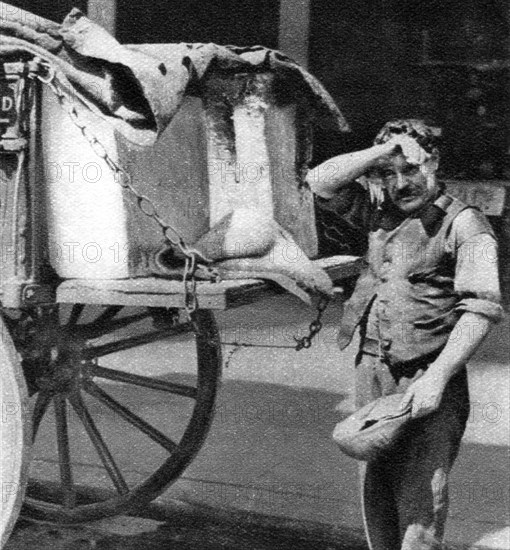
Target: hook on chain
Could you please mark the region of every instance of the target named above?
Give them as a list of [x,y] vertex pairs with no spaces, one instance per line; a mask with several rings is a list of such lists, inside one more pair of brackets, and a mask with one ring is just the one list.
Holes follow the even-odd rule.
[[308,334],[301,338],[293,337],[296,343],[295,350],[300,351],[303,349],[308,349],[311,347],[313,339],[321,330],[323,326],[322,321],[322,317],[331,300],[330,296],[321,295],[319,302],[317,306],[317,315],[315,319],[309,324]]

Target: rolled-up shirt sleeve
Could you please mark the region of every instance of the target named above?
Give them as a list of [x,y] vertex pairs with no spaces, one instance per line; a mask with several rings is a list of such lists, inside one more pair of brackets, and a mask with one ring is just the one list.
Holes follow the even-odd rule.
[[[455,222],[458,231],[455,236],[455,246],[457,253],[454,288],[459,298],[457,308],[458,312],[474,312],[485,316],[497,323],[503,316],[498,270],[498,247],[497,242],[485,218],[481,220],[478,215],[473,216],[472,212],[466,211],[459,215]],[[470,229],[471,235],[467,238],[462,238],[466,231],[466,223]],[[476,232],[477,223],[479,232]]]

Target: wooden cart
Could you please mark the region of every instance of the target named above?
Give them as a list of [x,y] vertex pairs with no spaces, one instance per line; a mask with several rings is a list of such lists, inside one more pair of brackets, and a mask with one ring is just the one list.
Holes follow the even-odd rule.
[[[212,421],[222,364],[221,344],[213,312],[245,305],[282,290],[270,283],[257,279],[213,282],[205,281],[196,283],[196,309],[189,311],[182,281],[154,277],[102,280],[54,277],[36,243],[45,229],[39,206],[41,201],[33,155],[25,156],[40,140],[30,117],[24,122],[17,119],[13,108],[3,122],[1,159],[2,183],[1,203],[2,235],[0,346],[2,393],[2,544],[6,539],[24,500],[23,515],[48,521],[74,523],[137,510],[159,496],[184,470],[202,448]],[[357,257],[337,257],[317,261],[337,280],[356,275],[360,267]],[[2,97],[12,99],[26,69],[14,62],[3,71]],[[165,351],[165,364],[147,365],[147,345],[162,341]],[[148,453],[156,455],[160,465],[149,475],[140,474],[140,464]],[[95,459],[97,481],[92,488],[83,481],[90,475],[91,455]],[[156,423],[143,416],[143,403],[160,411]],[[32,103],[31,91],[24,90],[21,100]]]

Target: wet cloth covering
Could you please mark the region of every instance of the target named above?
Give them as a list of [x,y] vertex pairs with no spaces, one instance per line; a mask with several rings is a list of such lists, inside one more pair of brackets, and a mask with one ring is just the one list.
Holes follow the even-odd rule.
[[23,53],[36,55],[52,63],[58,70],[58,75],[73,95],[95,112],[111,122],[128,140],[141,145],[152,145],[178,110],[186,93],[200,82],[211,69],[238,72],[265,70],[286,75],[293,83],[292,89],[309,97],[316,124],[339,131],[348,131],[348,125],[329,94],[318,81],[304,69],[280,52],[257,46],[245,48],[212,44],[176,44],[169,48],[164,59],[151,56],[136,46],[123,46],[103,28],[90,20],[79,9],[72,9],[61,25],[16,7],[0,2],[0,55]]

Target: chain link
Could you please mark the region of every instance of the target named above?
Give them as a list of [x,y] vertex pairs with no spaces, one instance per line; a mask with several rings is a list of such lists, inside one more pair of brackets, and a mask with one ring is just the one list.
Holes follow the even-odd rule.
[[221,342],[221,344],[234,346],[233,351],[229,355],[229,363],[235,351],[243,347],[280,348],[293,349],[296,351],[300,351],[303,349],[308,349],[311,347],[314,337],[320,332],[323,327],[322,321],[322,317],[331,300],[329,296],[322,295],[317,306],[317,314],[315,319],[310,323],[307,335],[301,338],[293,337],[296,343],[295,345],[256,344],[250,343],[241,343],[236,341],[232,342]]
[[[192,314],[198,307],[198,301],[196,293],[196,282],[195,273],[198,267],[202,267],[198,260],[198,253],[187,245],[179,232],[160,216],[153,201],[146,196],[138,192],[132,183],[131,175],[109,155],[108,151],[95,135],[81,122],[79,113],[73,101],[59,83],[57,79],[55,69],[48,63],[40,60],[39,64],[45,71],[44,75],[39,73],[35,75],[43,84],[47,85],[57,98],[61,107],[65,110],[73,123],[81,132],[95,154],[104,161],[113,174],[117,183],[135,197],[138,208],[145,216],[153,220],[159,225],[164,239],[173,247],[179,249],[185,258],[185,267],[182,281],[184,289],[184,301],[185,309],[190,319]],[[208,268],[204,265],[204,272],[213,280],[217,280],[219,275],[213,270]]]
[[303,349],[307,349],[311,347],[313,338],[319,333],[323,326],[322,321],[322,317],[331,300],[328,296],[321,296],[317,308],[317,315],[315,319],[310,323],[309,328],[309,334],[301,338],[294,337],[296,344],[295,348],[297,352]]

